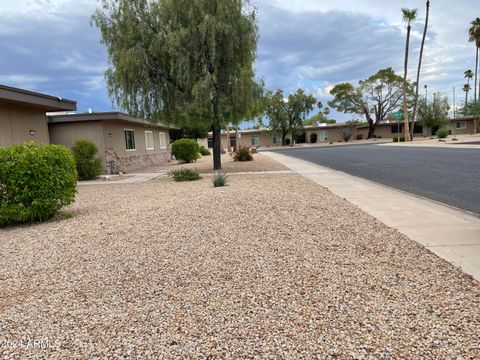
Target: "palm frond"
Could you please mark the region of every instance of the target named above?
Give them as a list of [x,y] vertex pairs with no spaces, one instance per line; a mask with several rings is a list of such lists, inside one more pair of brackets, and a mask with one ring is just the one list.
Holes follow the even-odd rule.
[[408,24],[415,20],[417,15],[418,9],[414,9],[402,8],[403,20],[405,22]]

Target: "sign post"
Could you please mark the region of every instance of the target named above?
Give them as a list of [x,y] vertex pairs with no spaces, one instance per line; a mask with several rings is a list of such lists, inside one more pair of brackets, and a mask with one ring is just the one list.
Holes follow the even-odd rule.
[[398,111],[394,113],[393,114],[393,115],[397,121],[397,141],[399,144],[400,140],[400,121],[403,119],[404,115],[403,111]]

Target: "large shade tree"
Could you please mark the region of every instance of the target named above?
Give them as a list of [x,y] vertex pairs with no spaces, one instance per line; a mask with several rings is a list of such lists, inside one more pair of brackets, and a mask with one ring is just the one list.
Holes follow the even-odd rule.
[[427,98],[423,97],[420,98],[418,104],[418,119],[421,125],[426,128],[431,130],[435,130],[448,122],[448,114],[450,107],[448,97],[444,96],[437,92],[434,96],[434,102],[429,102]]
[[282,90],[277,90],[269,99],[266,111],[266,115],[269,120],[269,125],[272,130],[281,132],[282,145],[286,145],[286,138],[289,133],[292,135],[292,138],[302,129],[307,116],[313,109],[317,101],[314,97],[305,93],[303,89],[298,89],[294,94],[290,94],[287,99],[284,98],[284,94]]
[[241,118],[253,99],[254,79],[253,63],[255,58],[258,35],[256,20],[256,11],[247,0],[103,0],[103,6],[94,13],[92,20],[101,31],[101,40],[106,45],[111,66],[106,73],[109,94],[117,105],[135,115],[174,124],[179,127],[209,127],[213,132],[213,147],[214,169],[221,169],[220,146],[220,133],[227,120]]
[[476,56],[475,59],[475,67],[474,74],[475,72],[474,87],[474,99],[475,101],[480,97],[476,97],[480,94],[480,83],[479,88],[477,93],[477,87],[479,67],[479,63],[480,41],[480,17],[478,17],[471,22],[468,31],[469,41],[474,43],[475,45]]
[[[388,119],[390,114],[400,109],[402,104],[403,92],[403,78],[395,74],[391,67],[379,71],[365,80],[360,81],[358,87],[348,83],[342,83],[335,86],[330,92],[334,99],[328,103],[330,107],[334,108],[341,112],[364,116],[369,126],[368,138],[374,137],[376,126],[380,123]],[[411,85],[407,84],[407,95],[411,95],[412,89]]]

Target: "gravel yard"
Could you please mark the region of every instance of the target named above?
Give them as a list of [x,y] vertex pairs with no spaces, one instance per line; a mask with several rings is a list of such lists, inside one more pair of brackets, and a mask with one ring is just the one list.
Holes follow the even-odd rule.
[[[233,156],[227,154],[222,154],[222,171],[227,173],[240,172],[278,171],[288,170],[285,166],[277,162],[273,161],[261,154],[253,154],[254,161],[244,162],[233,162]],[[165,165],[145,168],[142,172],[152,172],[150,173],[177,170],[181,168],[189,168],[194,169],[202,173],[211,173],[215,172],[213,169],[213,155],[200,157],[200,159],[193,163],[187,164],[180,164],[174,160]]]
[[[228,187],[212,189],[209,177],[196,182],[176,183],[165,177],[141,184],[81,187],[75,204],[67,210],[74,215],[68,219],[0,230],[0,354],[6,358],[44,357],[55,358],[192,358],[282,358],[336,357],[341,358],[480,358],[480,284],[415,243],[312,182],[294,173],[232,176]],[[23,340],[47,340],[49,346],[28,346]]]

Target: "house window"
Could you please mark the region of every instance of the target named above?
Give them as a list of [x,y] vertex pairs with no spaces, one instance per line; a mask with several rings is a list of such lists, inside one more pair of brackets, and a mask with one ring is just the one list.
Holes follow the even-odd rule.
[[455,124],[455,129],[466,129],[466,121],[456,121]]
[[251,135],[251,145],[254,146],[259,146],[259,135]]
[[161,132],[159,134],[160,145],[160,149],[167,149],[167,138],[165,133]]
[[274,145],[276,145],[280,144],[281,140],[279,136],[275,134],[274,133],[272,141]]
[[151,131],[145,131],[145,136],[146,150],[154,150],[153,132]]
[[125,129],[124,131],[125,137],[125,142],[126,150],[129,151],[133,151],[136,149],[135,146],[135,135],[134,130],[129,129]]

